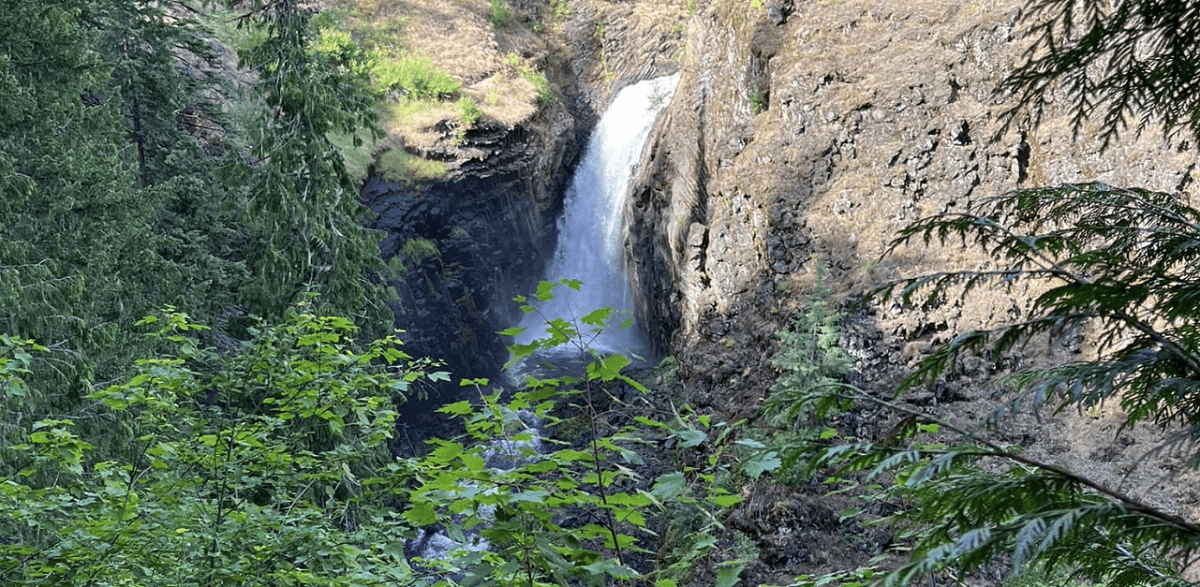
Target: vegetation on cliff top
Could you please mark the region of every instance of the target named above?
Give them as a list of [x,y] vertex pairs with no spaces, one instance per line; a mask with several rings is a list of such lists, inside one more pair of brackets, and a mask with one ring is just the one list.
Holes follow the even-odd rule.
[[[480,3],[416,1],[404,3],[361,0],[326,0],[315,24],[322,32],[323,43],[340,47],[361,47],[368,76],[375,92],[384,138],[368,142],[371,155],[405,150],[424,153],[434,149],[447,150],[462,143],[476,125],[485,121],[511,126],[528,120],[537,113],[539,104],[553,99],[545,75],[534,60],[519,58],[511,50],[508,57],[492,47],[511,47],[528,56],[545,43],[536,33],[513,22],[519,17],[505,2]],[[397,175],[398,167],[391,165],[393,181],[430,180],[429,174]]]

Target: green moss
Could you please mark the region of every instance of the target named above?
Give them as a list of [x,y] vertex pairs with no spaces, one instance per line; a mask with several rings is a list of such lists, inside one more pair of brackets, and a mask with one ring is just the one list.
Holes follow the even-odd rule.
[[416,181],[425,181],[438,179],[446,175],[446,167],[444,163],[414,156],[401,149],[392,149],[380,156],[377,167],[379,174],[387,181],[410,184]]
[[414,266],[427,259],[433,257],[440,257],[440,251],[435,242],[429,239],[418,237],[407,239],[400,249],[400,254],[408,257],[410,265]]

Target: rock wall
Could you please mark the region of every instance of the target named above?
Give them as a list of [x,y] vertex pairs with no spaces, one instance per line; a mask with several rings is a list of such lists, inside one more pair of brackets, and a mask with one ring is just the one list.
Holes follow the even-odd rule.
[[561,195],[580,148],[575,118],[560,100],[544,108],[533,120],[511,127],[487,122],[466,135],[460,145],[446,144],[447,151],[423,155],[449,161],[448,176],[436,182],[390,183],[373,176],[363,190],[363,199],[377,216],[372,226],[386,232],[380,251],[393,268],[386,277],[398,295],[391,303],[411,355],[442,358],[461,377],[493,376],[508,356],[496,332],[515,324],[517,308],[507,299],[516,293],[530,291],[539,278],[548,247],[552,247],[556,220],[561,208]]
[[[1019,61],[1025,43],[1019,37],[1019,1],[968,4],[937,0],[838,2],[782,0],[755,3],[721,0],[701,8],[688,22],[681,82],[646,152],[629,206],[629,251],[641,311],[651,325],[651,338],[660,351],[677,355],[694,404],[714,404],[745,413],[776,376],[768,361],[776,346],[776,335],[821,279],[839,301],[889,279],[959,266],[982,267],[989,262],[972,249],[906,249],[879,259],[896,230],[912,220],[1019,187],[1088,180],[1156,189],[1193,191],[1194,151],[1151,132],[1128,138],[1103,153],[1088,136],[1072,137],[1068,117],[1054,114],[1035,127],[1019,116],[1006,129],[1001,115],[1013,105],[997,88],[1009,66]],[[859,355],[863,378],[884,381],[930,344],[949,333],[1020,315],[1021,290],[953,302],[931,313],[876,311],[857,320],[847,341]]]

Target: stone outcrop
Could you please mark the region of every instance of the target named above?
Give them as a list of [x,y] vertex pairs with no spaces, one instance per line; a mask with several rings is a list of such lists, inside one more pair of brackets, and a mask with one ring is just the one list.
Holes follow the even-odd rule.
[[380,250],[393,269],[386,276],[398,295],[391,303],[396,315],[396,326],[407,331],[405,338],[411,354],[441,358],[463,377],[491,376],[507,358],[503,343],[495,333],[515,323],[516,306],[507,299],[516,292],[529,291],[540,277],[547,247],[551,246],[567,173],[580,152],[575,119],[560,101],[545,107],[533,120],[511,127],[487,122],[466,135],[461,143],[427,156],[451,161],[446,177],[436,182],[390,183],[376,176],[367,181],[362,197],[377,216],[372,226],[387,233]]
[[[955,267],[984,267],[989,261],[972,250],[953,248],[907,249],[879,258],[898,229],[917,218],[1020,187],[1090,180],[1155,189],[1193,191],[1194,150],[1149,131],[1140,137],[1128,136],[1105,152],[1084,133],[1073,137],[1068,116],[1053,113],[1036,127],[1018,114],[1007,127],[1003,114],[1014,105],[997,87],[1026,44],[1020,37],[1019,1],[973,5],[935,0],[848,2],[773,0],[761,4],[721,1],[704,7],[688,21],[681,82],[648,147],[629,206],[629,253],[640,307],[659,351],[676,355],[696,405],[715,404],[745,413],[776,376],[768,360],[776,347],[776,335],[821,279],[840,301],[889,279]],[[847,340],[859,357],[864,378],[885,378],[947,334],[1021,314],[1022,291],[1006,291],[977,300],[955,300],[931,313],[879,311],[857,319]]]

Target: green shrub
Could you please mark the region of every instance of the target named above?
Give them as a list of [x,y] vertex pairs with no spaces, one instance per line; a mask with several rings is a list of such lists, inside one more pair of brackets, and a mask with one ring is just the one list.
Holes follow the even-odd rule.
[[533,85],[538,95],[539,101],[543,104],[550,104],[554,99],[554,94],[550,87],[549,81],[546,75],[538,71],[531,66],[522,64],[520,57],[514,53],[508,53],[506,56],[507,63],[511,66],[527,81]]
[[749,94],[748,98],[751,104],[752,112],[758,114],[768,109],[769,101],[769,93],[768,86],[764,83],[760,83],[756,85],[755,91]]
[[429,57],[409,56],[399,59],[389,59],[377,55],[371,62],[371,77],[377,87],[386,90],[399,90],[410,96],[418,98],[437,98],[454,95],[460,91],[461,83],[455,80],[447,73],[438,69]]
[[474,99],[468,96],[463,96],[458,100],[457,105],[459,112],[459,120],[464,129],[473,127],[478,121],[482,115],[482,112]]
[[554,101],[554,95],[550,87],[548,79],[545,75],[530,68],[526,67],[521,72],[523,77],[533,85],[538,94],[539,101],[543,104],[548,104]]
[[505,27],[512,23],[513,17],[512,11],[506,3],[502,0],[491,0],[490,5],[491,21],[495,27]]

